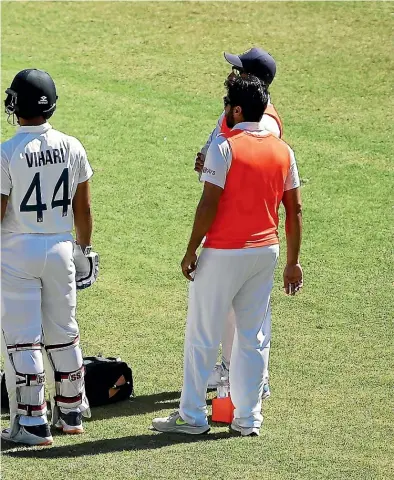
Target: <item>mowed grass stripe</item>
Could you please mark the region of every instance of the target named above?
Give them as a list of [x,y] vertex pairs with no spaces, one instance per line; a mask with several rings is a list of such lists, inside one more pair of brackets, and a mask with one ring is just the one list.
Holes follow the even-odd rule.
[[[389,3],[352,2],[280,3],[187,3],[46,2],[3,5],[2,85],[4,89],[18,69],[35,65],[50,71],[59,85],[59,108],[53,120],[54,126],[82,139],[96,172],[93,182],[96,226],[94,243],[102,258],[101,276],[94,289],[79,294],[79,316],[85,354],[120,355],[134,367],[137,399],[95,411],[84,438],[57,436],[55,448],[30,453],[23,449],[3,457],[3,478],[52,478],[60,474],[78,479],[105,478],[216,478],[323,479],[388,479],[394,476],[392,434],[393,336],[390,258],[392,139],[389,133],[393,118],[390,79],[392,60],[390,49],[391,7]],[[203,143],[221,110],[222,85],[228,68],[221,57],[221,50],[242,51],[250,44],[259,44],[273,52],[278,61],[278,76],[271,89],[273,99],[284,120],[286,138],[296,150],[303,183],[305,233],[303,251],[306,288],[297,299],[284,298],[280,287],[284,248],[273,294],[273,344],[271,362],[272,400],[264,406],[265,426],[259,439],[226,438],[226,428],[214,428],[215,434],[196,440],[156,435],[147,429],[153,416],[166,414],[177,406],[182,379],[182,357],[187,288],[178,270],[201,189],[192,170],[194,153]],[[11,135],[12,128],[3,123],[3,139]],[[45,17],[45,29],[36,29]]]

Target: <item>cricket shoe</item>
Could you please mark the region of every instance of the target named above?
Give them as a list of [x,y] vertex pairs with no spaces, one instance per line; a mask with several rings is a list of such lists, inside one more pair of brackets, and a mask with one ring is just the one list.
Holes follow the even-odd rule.
[[208,389],[214,389],[218,387],[218,385],[224,381],[225,383],[229,384],[229,370],[222,362],[216,364],[213,371],[212,371],[208,380]]
[[53,444],[53,438],[51,434],[50,429],[48,424],[42,424],[44,425],[31,426],[27,426],[19,425],[19,429],[16,435],[11,438],[10,434],[12,429],[8,428],[4,429],[1,434],[1,438],[10,442],[19,443],[32,446],[45,446]]
[[60,417],[58,421],[55,426],[59,430],[63,431],[63,433],[70,434],[80,434],[84,433],[82,422],[82,413],[76,412],[71,412],[67,414],[60,412]]
[[234,419],[230,426],[230,431],[234,433],[240,434],[242,436],[259,436],[260,430],[258,427],[241,427],[236,421]]
[[195,435],[199,435],[207,433],[211,430],[209,425],[198,426],[194,426],[189,424],[182,419],[178,411],[176,411],[167,417],[161,418],[156,418],[152,421],[152,425],[154,429],[160,432],[173,433],[178,433]]

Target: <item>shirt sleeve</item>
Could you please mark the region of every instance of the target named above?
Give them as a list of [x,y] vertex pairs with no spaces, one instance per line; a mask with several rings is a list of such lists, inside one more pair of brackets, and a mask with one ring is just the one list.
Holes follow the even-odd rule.
[[263,129],[267,130],[268,131],[277,137],[280,138],[281,134],[280,133],[280,129],[276,120],[272,117],[270,115],[264,114],[260,123]]
[[288,174],[286,178],[284,190],[286,191],[300,187],[300,183],[298,170],[294,152],[293,151],[289,146],[290,156],[290,165]]
[[206,143],[202,149],[201,148],[201,153],[206,156],[208,151],[209,147],[214,139],[221,133],[221,126],[223,121],[224,115],[224,111],[219,118],[215,128],[211,133]]
[[213,140],[207,152],[205,162],[200,181],[211,183],[224,189],[226,181],[227,174],[231,164],[232,156],[231,148],[227,140],[222,135]]
[[82,183],[88,180],[92,177],[93,173],[93,171],[88,161],[86,152],[83,146],[81,144],[80,147],[80,171],[79,176],[78,183]]
[[1,194],[9,196],[12,188],[12,182],[9,170],[9,163],[8,159],[2,149],[1,156]]

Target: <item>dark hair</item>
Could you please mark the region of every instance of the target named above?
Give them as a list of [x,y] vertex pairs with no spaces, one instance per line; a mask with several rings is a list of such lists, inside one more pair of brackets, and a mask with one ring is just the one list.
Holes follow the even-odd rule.
[[255,76],[249,75],[246,77],[238,76],[227,80],[225,83],[227,90],[227,95],[229,103],[232,107],[239,106],[242,108],[243,117],[245,121],[249,121],[256,122],[260,121],[267,106],[269,97],[268,86]]

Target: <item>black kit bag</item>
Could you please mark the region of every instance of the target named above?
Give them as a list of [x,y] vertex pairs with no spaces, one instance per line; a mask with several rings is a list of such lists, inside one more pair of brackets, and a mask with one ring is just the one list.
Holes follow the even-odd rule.
[[[133,380],[131,368],[119,358],[115,358],[111,357],[107,358],[99,356],[97,357],[84,357],[85,375],[85,390],[90,406],[93,407],[114,403],[134,397]],[[9,401],[6,386],[4,372],[1,372],[1,409],[9,409]]]
[[6,386],[5,379],[5,374],[2,370],[0,373],[1,377],[1,409],[9,409],[9,400]]
[[86,395],[91,407],[115,403],[119,401],[134,397],[134,393],[132,371],[128,365],[119,358],[115,358],[111,357],[107,358],[100,356],[96,357],[84,357],[85,373],[85,385]]

